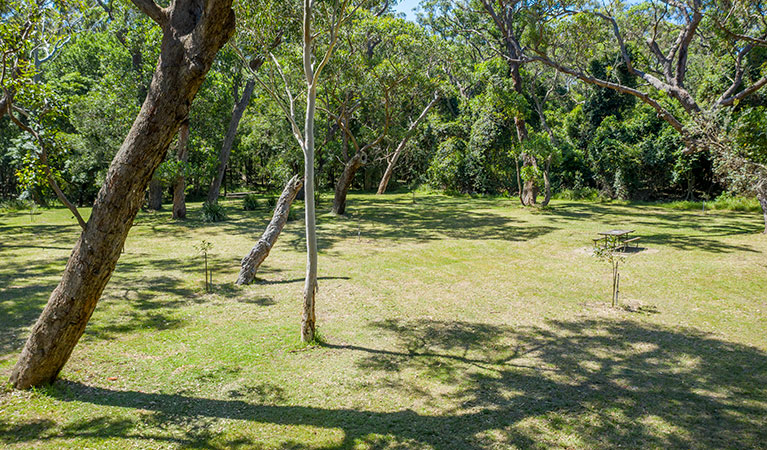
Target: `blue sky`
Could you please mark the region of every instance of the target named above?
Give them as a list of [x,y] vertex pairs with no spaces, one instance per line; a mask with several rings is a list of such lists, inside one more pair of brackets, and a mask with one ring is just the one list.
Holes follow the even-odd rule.
[[[418,7],[420,0],[401,0],[398,5],[394,7],[394,10],[398,12],[402,12],[406,14],[408,20],[415,21],[415,15],[413,9]],[[641,2],[643,0],[627,0],[626,3],[630,5],[636,4]]]
[[398,5],[393,9],[398,12],[402,12],[406,14],[408,19],[414,21],[416,16],[412,10],[418,6],[420,0],[401,0]]

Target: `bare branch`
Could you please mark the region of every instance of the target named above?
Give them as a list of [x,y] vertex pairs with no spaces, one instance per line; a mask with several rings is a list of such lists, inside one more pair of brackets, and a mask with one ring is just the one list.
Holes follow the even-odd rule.
[[162,27],[164,27],[168,20],[167,14],[166,10],[161,8],[152,0],[131,0],[140,10],[148,16],[159,25]]

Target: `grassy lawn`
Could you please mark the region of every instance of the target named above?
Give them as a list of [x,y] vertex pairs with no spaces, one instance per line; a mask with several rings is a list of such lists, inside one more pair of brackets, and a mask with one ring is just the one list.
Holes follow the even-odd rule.
[[[320,281],[317,310],[322,345],[303,347],[298,340],[305,258],[302,220],[290,221],[252,286],[234,287],[240,261],[263,231],[271,211],[242,212],[240,200],[225,202],[230,220],[212,225],[200,221],[199,203],[190,205],[190,220],[173,222],[169,212],[140,213],[115,272],[74,354],[54,386],[31,392],[0,392],[0,447],[45,449],[204,448],[222,449],[321,448],[767,448],[767,239],[758,213],[679,211],[652,206],[555,201],[550,209],[521,209],[513,199],[473,199],[431,195],[394,194],[382,196],[350,195],[347,218],[319,217]],[[6,380],[30,328],[57,282],[79,230],[66,210],[44,210],[41,214],[9,213],[0,216],[0,376]],[[635,228],[645,250],[629,256],[621,271],[621,308],[610,308],[610,266],[591,257],[588,250],[595,233],[610,228]],[[214,293],[204,294],[201,260],[193,246],[204,239],[213,242]],[[320,210],[331,208],[326,195]]]

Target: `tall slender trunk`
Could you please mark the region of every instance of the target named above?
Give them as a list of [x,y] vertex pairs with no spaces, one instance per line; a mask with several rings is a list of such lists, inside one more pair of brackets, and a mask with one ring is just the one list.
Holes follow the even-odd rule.
[[241,98],[235,103],[230,120],[228,129],[219,154],[219,165],[216,177],[213,179],[207,195],[207,201],[210,203],[217,201],[220,193],[221,184],[222,184],[238,127],[244,113],[250,101],[255,85],[255,80],[249,79],[244,88]]
[[386,190],[392,176],[394,168],[404,150],[406,145],[416,128],[425,117],[430,109],[436,104],[439,99],[438,95],[435,93],[433,100],[427,105],[416,120],[409,127],[405,135],[398,145],[388,164],[383,176],[379,184],[377,192],[378,195],[383,194]]
[[[303,295],[304,299],[301,329],[301,338],[303,342],[310,342],[314,340],[315,334],[315,297],[317,289],[318,255],[316,236],[316,217],[314,199],[314,122],[316,95],[316,89],[315,85],[309,85],[307,96],[307,106],[305,122],[304,173],[304,191],[307,261],[306,275]],[[306,62],[307,58],[305,54],[305,64],[311,64],[311,62]]]
[[235,284],[239,285],[248,284],[254,280],[259,267],[269,254],[287,221],[291,205],[303,184],[303,180],[297,175],[296,175],[288,181],[277,203],[271,220],[262,236],[256,244],[246,256],[241,260],[241,269]]
[[345,214],[346,198],[356,173],[367,161],[367,157],[366,153],[356,153],[345,165],[344,170],[336,185],[335,190],[334,200],[332,208],[332,213],[340,215]]
[[13,386],[20,389],[52,382],[65,364],[82,334],[115,267],[129,230],[143,201],[145,189],[164,156],[181,123],[187,119],[190,106],[217,52],[234,32],[234,13],[231,8],[232,0],[209,0],[202,6],[195,0],[177,0],[164,10],[148,0],[136,0],[136,5],[162,27],[163,33],[159,60],[145,101],[125,140],[113,160],[94,205],[87,227],[81,234],[66,265],[61,281],[52,293],[44,310],[35,324],[10,377]]
[[315,337],[315,297],[317,289],[318,255],[316,236],[316,217],[314,201],[314,126],[316,103],[316,82],[313,62],[312,27],[313,0],[304,0],[303,11],[303,37],[302,44],[304,73],[307,84],[307,103],[305,115],[304,138],[303,146],[304,156],[304,184],[305,226],[307,257],[306,274],[303,296],[303,309],[301,327],[301,338],[303,342],[312,342]]
[[185,172],[188,160],[189,121],[185,121],[179,129],[178,136],[177,157],[180,163],[174,185],[173,199],[172,216],[173,219],[182,219],[186,217],[185,192],[186,183],[185,182]]
[[522,186],[520,173],[519,160],[519,156],[515,156],[515,169],[517,185],[518,191],[517,189],[517,194],[520,199],[521,202],[522,198]]

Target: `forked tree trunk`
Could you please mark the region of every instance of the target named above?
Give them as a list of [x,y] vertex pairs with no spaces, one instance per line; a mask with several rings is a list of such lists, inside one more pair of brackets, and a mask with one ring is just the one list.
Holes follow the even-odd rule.
[[219,196],[222,182],[223,181],[238,127],[244,113],[250,101],[255,85],[255,80],[249,79],[244,88],[241,98],[235,103],[229,125],[219,156],[219,164],[216,177],[213,180],[208,192],[207,200],[210,204],[216,202]]
[[177,0],[163,10],[150,0],[133,0],[136,5],[162,27],[163,31],[159,60],[145,101],[127,136],[113,160],[94,205],[90,218],[71,254],[59,284],[52,293],[44,310],[34,326],[11,375],[10,381],[15,388],[26,388],[52,382],[65,364],[82,334],[115,267],[128,232],[144,199],[144,193],[153,174],[162,161],[171,142],[181,123],[187,120],[190,106],[218,50],[227,42],[234,30],[234,14],[231,0]]
[[332,212],[335,214],[341,215],[345,213],[346,201],[347,195],[355,175],[359,169],[367,162],[367,157],[366,153],[356,153],[346,164],[343,172],[336,185],[334,199],[332,207]]
[[255,279],[257,271],[260,266],[269,254],[271,249],[276,242],[288,219],[290,208],[292,203],[295,199],[298,192],[303,185],[303,180],[296,175],[288,181],[276,205],[273,216],[270,222],[262,236],[256,244],[245,257],[241,260],[241,269],[236,284],[238,285],[249,284]]
[[162,199],[163,195],[162,182],[156,175],[150,180],[148,192],[147,208],[156,211],[162,210]]
[[186,217],[185,192],[185,172],[188,160],[189,121],[183,123],[179,129],[178,138],[177,157],[180,163],[174,185],[172,219],[182,219]]
[[427,105],[416,120],[409,127],[405,135],[398,145],[389,162],[379,185],[377,192],[378,195],[384,194],[392,176],[394,168],[404,150],[407,143],[415,130],[420,123],[426,116],[429,110],[436,104],[440,97],[435,93],[433,100]]

